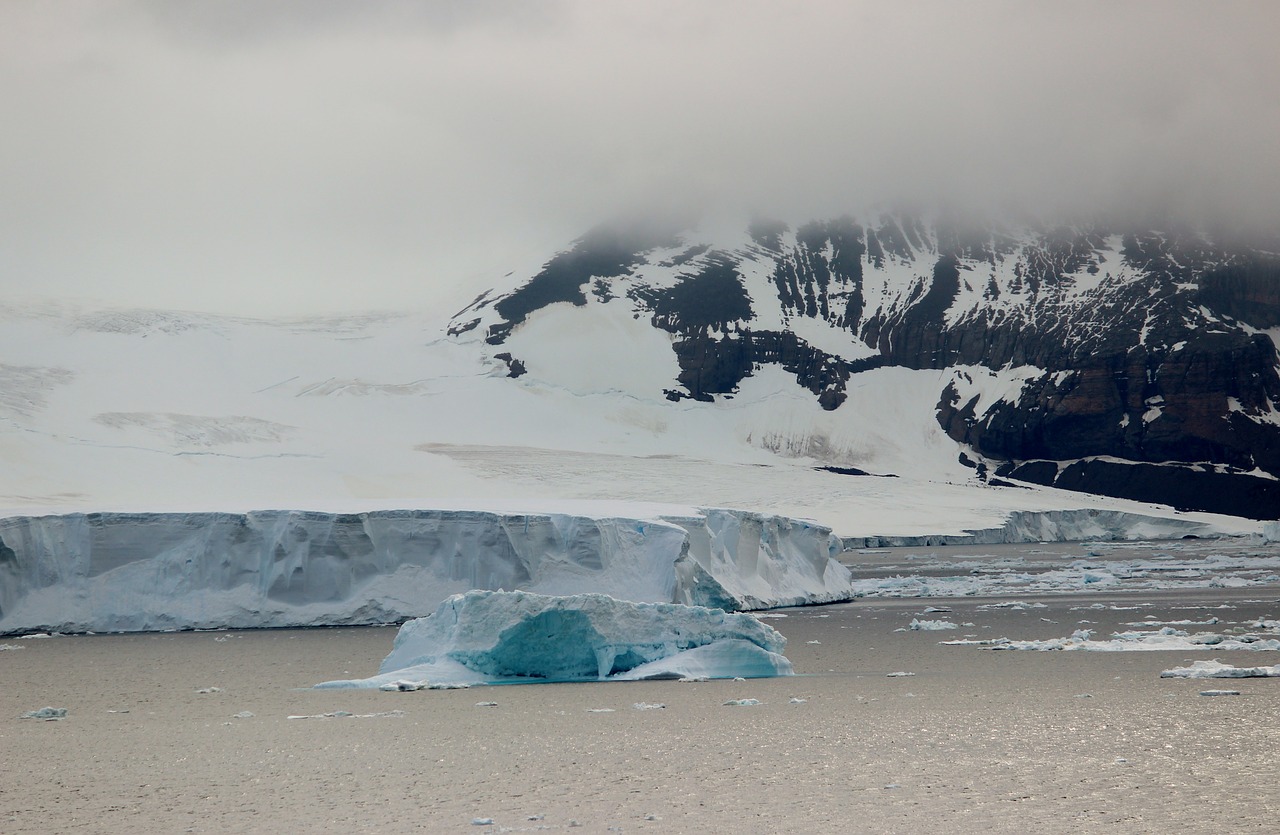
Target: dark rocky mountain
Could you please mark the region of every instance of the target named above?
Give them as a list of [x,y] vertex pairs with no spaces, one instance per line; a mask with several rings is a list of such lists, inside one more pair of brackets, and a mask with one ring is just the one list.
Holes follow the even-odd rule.
[[1188,231],[1070,227],[996,227],[925,221],[906,215],[884,215],[864,224],[847,217],[797,226],[757,219],[735,241],[711,243],[689,234],[597,228],[510,293],[486,293],[454,318],[451,334],[479,330],[493,356],[501,358],[515,375],[525,368],[503,345],[528,317],[549,305],[623,304],[669,335],[679,370],[665,396],[707,402],[735,392],[743,380],[765,365],[778,365],[812,393],[824,410],[839,412],[858,373],[886,366],[954,371],[938,395],[936,419],[979,475],[1262,519],[1280,518],[1280,255],[1254,246],[1225,243]]

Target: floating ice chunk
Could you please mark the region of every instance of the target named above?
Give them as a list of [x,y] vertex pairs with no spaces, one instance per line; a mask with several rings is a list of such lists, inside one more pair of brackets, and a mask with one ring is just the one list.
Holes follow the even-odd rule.
[[213,694],[217,693],[222,692],[222,688],[217,687],[198,688],[195,692],[202,695]]
[[239,719],[245,719],[254,718],[255,714],[251,712],[246,710],[234,714],[232,718]]
[[350,718],[377,718],[388,717],[395,718],[402,717],[406,714],[400,710],[396,710],[363,714],[357,714],[347,711],[340,710],[321,714],[303,715],[290,715],[286,718],[290,720],[305,719]]
[[472,819],[471,824],[475,826],[486,826],[493,825],[495,819],[487,817],[477,817]]
[[0,651],[20,650],[25,648],[24,646],[15,644],[0,644]]
[[615,709],[611,708],[590,708],[585,711],[591,713],[610,713],[615,712]]
[[639,702],[632,705],[633,709],[638,710],[646,710],[665,709],[667,704],[661,703],[651,703]]
[[791,697],[789,700],[789,704],[802,704],[807,702],[807,699],[802,698],[798,697]]
[[47,706],[36,710],[26,712],[19,718],[28,719],[38,719],[48,721],[55,721],[67,717],[67,709]]
[[793,674],[790,662],[781,655],[786,638],[752,616],[678,604],[632,603],[597,594],[552,597],[523,592],[473,591],[446,599],[433,615],[404,623],[377,677],[361,680],[327,682],[317,686],[375,688],[404,679],[475,684],[559,681],[764,677]]
[[1190,666],[1174,668],[1160,672],[1160,678],[1182,678],[1193,679],[1216,678],[1253,678],[1280,677],[1280,665],[1249,667],[1238,667],[1213,660],[1194,661]]
[[913,618],[908,628],[913,631],[941,631],[959,628],[957,624],[953,622],[942,620],[921,620]]
[[901,671],[897,671],[886,674],[886,677],[908,677],[915,676],[914,672]]
[[723,703],[724,706],[755,706],[763,704],[759,700],[752,698],[744,698],[742,699],[734,699],[728,700]]
[[1237,690],[1232,690],[1213,689],[1209,690],[1200,691],[1199,695],[1211,697],[1216,696],[1237,696],[1241,695],[1241,692]]
[[475,707],[497,707],[499,703],[492,701],[483,701],[475,703]]
[[379,689],[383,691],[394,692],[411,692],[426,689],[430,687],[430,682],[425,680],[421,681],[412,681],[400,679],[395,681],[390,682],[380,685]]

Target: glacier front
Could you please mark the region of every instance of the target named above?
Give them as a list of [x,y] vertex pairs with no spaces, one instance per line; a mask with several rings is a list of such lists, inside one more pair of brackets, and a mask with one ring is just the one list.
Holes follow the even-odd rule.
[[683,604],[626,602],[599,593],[556,597],[521,592],[472,591],[446,599],[432,615],[404,623],[377,677],[326,682],[316,686],[375,688],[404,683],[410,688],[427,685],[458,685],[697,677],[702,678],[763,677],[793,674],[790,662],[782,655],[786,639],[751,615]]
[[818,523],[770,515],[719,509],[645,515],[639,504],[635,516],[477,510],[392,510],[353,514],[274,510],[243,513],[100,513],[0,518],[0,635],[30,632],[105,632],[391,623],[425,615],[448,596],[474,589],[517,589],[556,596],[596,592],[631,601],[708,605],[735,611],[847,599],[852,595],[849,571],[834,559],[840,541]]

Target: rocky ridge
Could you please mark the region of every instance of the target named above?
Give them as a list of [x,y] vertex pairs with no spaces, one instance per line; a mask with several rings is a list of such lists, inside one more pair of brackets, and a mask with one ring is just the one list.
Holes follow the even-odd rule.
[[711,403],[734,394],[743,380],[765,366],[779,366],[813,394],[823,409],[839,414],[856,374],[880,367],[952,370],[949,382],[939,391],[935,417],[980,479],[1007,479],[1260,519],[1280,518],[1280,255],[1263,248],[1219,240],[1201,233],[1133,228],[966,225],[888,213],[863,224],[847,217],[795,226],[757,219],[732,241],[710,243],[685,230],[603,227],[589,232],[510,293],[488,292],[455,316],[449,330],[454,337],[482,335],[484,347],[517,375],[526,367],[504,344],[532,314],[551,305],[619,304],[668,334],[679,370],[665,396]]

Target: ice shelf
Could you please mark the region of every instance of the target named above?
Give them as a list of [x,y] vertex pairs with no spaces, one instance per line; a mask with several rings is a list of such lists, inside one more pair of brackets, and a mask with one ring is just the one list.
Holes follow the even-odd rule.
[[517,589],[554,596],[596,592],[631,601],[699,604],[735,611],[847,599],[852,594],[849,571],[832,558],[840,545],[829,529],[814,522],[734,510],[710,509],[684,515],[625,518],[559,513],[521,513],[472,510],[393,510],[354,514],[275,510],[244,513],[105,513],[0,518],[0,635],[34,631],[105,632],[391,623],[426,614],[451,595],[474,589]]

